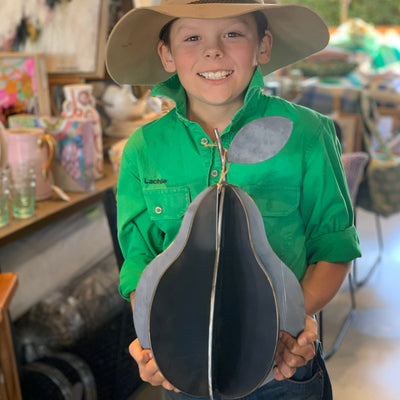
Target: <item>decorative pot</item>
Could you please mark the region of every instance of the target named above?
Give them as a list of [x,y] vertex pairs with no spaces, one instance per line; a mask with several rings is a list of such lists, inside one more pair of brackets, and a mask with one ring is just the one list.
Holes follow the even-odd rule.
[[65,99],[63,103],[63,110],[61,115],[64,117],[73,117],[91,120],[93,128],[94,156],[94,164],[93,175],[96,180],[103,177],[104,170],[103,169],[103,148],[102,133],[99,114],[95,107],[95,100],[92,94],[94,88],[89,84],[80,84],[76,85],[65,85],[63,88]]

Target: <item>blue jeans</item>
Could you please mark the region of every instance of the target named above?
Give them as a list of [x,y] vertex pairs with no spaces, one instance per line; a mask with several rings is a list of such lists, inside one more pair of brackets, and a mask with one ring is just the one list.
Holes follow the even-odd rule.
[[[259,388],[251,394],[240,399],[241,400],[332,400],[332,390],[330,380],[325,365],[322,354],[321,346],[318,341],[316,344],[316,356],[304,366],[297,369],[295,374],[289,379],[282,381],[278,381],[274,380]],[[210,399],[207,397],[194,397],[186,394],[173,392],[162,389],[162,400],[205,400]],[[219,400],[222,398],[216,395],[214,400]]]

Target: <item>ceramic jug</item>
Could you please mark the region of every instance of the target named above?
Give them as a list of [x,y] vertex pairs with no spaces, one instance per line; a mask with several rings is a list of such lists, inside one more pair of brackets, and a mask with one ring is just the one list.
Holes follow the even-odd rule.
[[92,94],[94,88],[89,84],[79,84],[75,85],[65,85],[63,88],[65,99],[62,106],[63,110],[61,115],[64,117],[73,117],[87,119],[92,121],[93,131],[94,153],[94,167],[93,174],[95,179],[100,179],[103,175],[103,152],[102,133],[99,114],[95,107],[95,100]]
[[52,190],[53,180],[51,169],[55,154],[56,143],[54,138],[50,135],[45,133],[44,129],[36,128],[22,128],[18,129],[5,129],[3,133],[7,144],[8,154],[8,163],[12,172],[13,166],[24,164],[31,164],[35,171],[36,177],[36,183],[35,196],[36,200],[43,200],[52,197],[53,189]]

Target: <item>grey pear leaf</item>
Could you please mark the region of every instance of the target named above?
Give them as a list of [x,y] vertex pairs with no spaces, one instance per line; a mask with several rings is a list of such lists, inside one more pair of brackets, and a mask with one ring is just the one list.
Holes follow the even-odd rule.
[[253,164],[265,161],[276,155],[285,145],[289,139],[293,129],[293,122],[287,118],[279,116],[266,116],[252,121],[241,128],[233,140],[228,150],[227,161],[240,164]]

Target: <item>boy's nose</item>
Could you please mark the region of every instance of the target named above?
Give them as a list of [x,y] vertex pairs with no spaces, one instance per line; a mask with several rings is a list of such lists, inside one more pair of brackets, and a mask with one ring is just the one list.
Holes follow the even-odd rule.
[[205,57],[210,58],[220,58],[223,56],[223,52],[221,48],[219,46],[215,45],[216,46],[211,46],[206,49],[204,55],[205,53]]

